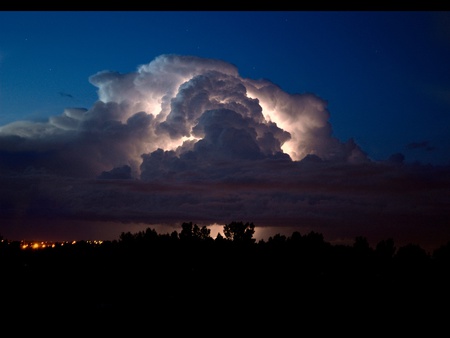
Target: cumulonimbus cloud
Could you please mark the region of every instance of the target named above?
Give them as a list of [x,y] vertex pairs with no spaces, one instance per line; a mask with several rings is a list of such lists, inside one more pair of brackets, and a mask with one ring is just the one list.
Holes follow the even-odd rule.
[[[98,88],[99,100],[89,108],[68,108],[60,115],[51,116],[47,122],[19,121],[0,127],[0,154],[3,168],[8,169],[10,154],[30,153],[34,156],[22,156],[22,166],[37,166],[55,174],[85,177],[94,177],[108,170],[128,164],[132,169],[133,174],[138,179],[143,162],[142,155],[146,158],[159,149],[176,152],[178,157],[189,151],[201,161],[207,156],[209,160],[220,159],[225,155],[257,158],[285,153],[295,162],[312,153],[326,160],[353,161],[364,161],[368,158],[356,144],[343,143],[332,136],[332,130],[325,101],[312,94],[288,94],[267,80],[254,80],[241,78],[235,66],[220,60],[205,59],[191,56],[161,55],[148,64],[138,67],[136,72],[125,74],[107,71],[100,72],[90,77],[90,82]],[[17,169],[17,162],[11,165]]]

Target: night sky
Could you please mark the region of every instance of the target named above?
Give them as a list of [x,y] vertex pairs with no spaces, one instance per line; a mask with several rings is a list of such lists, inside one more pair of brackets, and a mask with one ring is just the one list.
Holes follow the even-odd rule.
[[204,12],[114,11],[20,12],[2,11],[0,17],[0,235],[15,240],[117,239],[122,231],[137,231],[150,227],[162,233],[178,230],[182,221],[211,226],[213,236],[231,221],[253,222],[256,226],[255,238],[266,238],[272,234],[317,231],[332,243],[351,243],[357,235],[366,237],[372,245],[390,237],[399,245],[413,242],[431,250],[450,240],[450,12],[440,11],[318,11]]

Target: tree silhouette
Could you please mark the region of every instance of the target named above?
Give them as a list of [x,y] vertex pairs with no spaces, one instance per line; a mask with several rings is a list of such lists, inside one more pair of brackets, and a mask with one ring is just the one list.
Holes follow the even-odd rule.
[[413,266],[417,266],[417,264],[421,264],[425,263],[430,259],[430,255],[421,247],[417,244],[409,243],[399,248],[396,254],[395,253],[395,258],[400,262]]
[[376,256],[383,260],[390,259],[393,257],[396,251],[396,248],[394,244],[394,240],[392,238],[388,238],[390,239],[382,240],[376,244],[375,252]]
[[359,253],[360,254],[364,255],[368,254],[371,250],[370,246],[366,237],[361,236],[357,236],[353,244],[353,249]]
[[204,226],[201,229],[197,224],[193,224],[193,222],[184,222],[182,225],[182,229],[178,237],[182,240],[207,240],[211,239],[210,234],[211,230]]
[[286,245],[287,237],[284,235],[279,234],[275,234],[272,238],[272,236],[270,236],[267,242],[270,244],[274,245],[278,245],[282,246]]
[[255,226],[253,223],[246,222],[245,225],[242,221],[238,222],[234,221],[230,223],[223,226],[223,232],[226,239],[236,242],[254,243],[256,239],[253,239],[254,230]]

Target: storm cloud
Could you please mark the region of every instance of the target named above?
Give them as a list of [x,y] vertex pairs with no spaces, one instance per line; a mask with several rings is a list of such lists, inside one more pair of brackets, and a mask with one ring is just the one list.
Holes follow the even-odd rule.
[[0,164],[2,187],[0,202],[3,234],[36,236],[38,228],[50,223],[85,222],[121,223],[124,230],[131,224],[176,226],[187,220],[206,225],[227,223],[236,220],[254,222],[256,226],[319,231],[329,240],[344,241],[363,234],[373,241],[389,238],[406,241],[424,240],[424,244],[450,240],[450,230],[447,221],[450,217],[449,182],[449,168],[404,164],[402,154],[395,154],[385,161],[373,161],[353,139],[343,141],[334,137],[326,101],[311,93],[288,93],[269,81],[242,78],[235,66],[224,61],[177,55],[161,55],[149,63],[139,66],[135,72],[124,74],[111,71],[102,71],[90,77],[89,82],[98,88],[98,100],[89,108],[68,108],[44,122],[18,121],[0,127]]

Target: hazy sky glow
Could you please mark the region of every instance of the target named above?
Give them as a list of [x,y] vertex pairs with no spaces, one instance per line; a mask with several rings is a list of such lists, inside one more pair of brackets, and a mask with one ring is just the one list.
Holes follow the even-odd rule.
[[450,145],[450,14],[444,12],[15,12],[0,12],[0,49],[0,234],[11,239],[117,239],[120,232],[155,227],[162,232],[170,232],[187,220],[201,225],[224,224],[234,221],[253,222],[257,227],[257,236],[297,230],[322,232],[330,242],[351,242],[357,236],[366,236],[371,243],[392,237],[397,243],[416,242],[428,248],[450,241],[449,157]]

